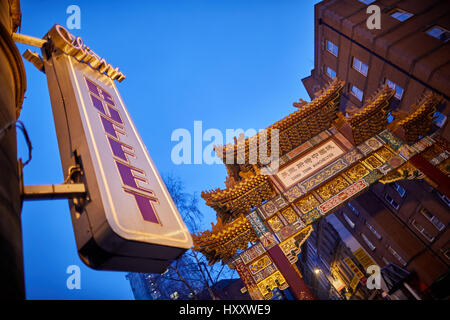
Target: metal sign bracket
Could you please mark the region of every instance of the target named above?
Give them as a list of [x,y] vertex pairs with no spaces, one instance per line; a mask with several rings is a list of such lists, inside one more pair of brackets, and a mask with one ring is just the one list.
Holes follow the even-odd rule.
[[71,199],[79,197],[86,197],[87,193],[84,183],[72,183],[72,178],[75,173],[81,173],[81,168],[77,165],[70,167],[68,171],[68,175],[65,181],[61,184],[39,185],[23,185],[22,162],[19,158],[19,172],[21,180],[21,195],[23,200],[41,200],[62,199],[67,198]]
[[86,191],[85,187],[83,183],[75,183],[73,184],[65,184],[37,185],[29,185],[24,187],[22,195],[24,200],[47,200],[52,199],[71,198],[78,197],[86,195]]

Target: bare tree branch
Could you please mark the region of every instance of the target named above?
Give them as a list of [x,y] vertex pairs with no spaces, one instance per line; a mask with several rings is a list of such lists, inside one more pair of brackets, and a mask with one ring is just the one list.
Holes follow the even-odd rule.
[[[190,249],[184,254],[170,265],[167,272],[161,275],[157,274],[151,275],[150,280],[160,293],[159,299],[172,299],[175,292],[177,292],[179,298],[183,299],[196,298],[201,291],[207,290],[212,299],[219,299],[214,289],[219,281],[226,278],[231,280],[235,270],[230,269],[225,265],[221,265],[217,264],[210,266],[203,255]],[[195,233],[199,232],[203,217],[202,213],[198,207],[199,201],[199,196],[195,193],[191,194],[186,192],[183,183],[180,178],[170,174],[165,174],[163,178],[176,206],[191,233]]]

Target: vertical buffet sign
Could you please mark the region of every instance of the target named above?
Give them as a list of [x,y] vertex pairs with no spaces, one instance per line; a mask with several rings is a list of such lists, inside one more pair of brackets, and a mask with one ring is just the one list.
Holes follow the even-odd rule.
[[125,77],[118,68],[114,68],[82,42],[82,38],[71,35],[62,25],[56,25],[46,34],[47,42],[43,49],[44,66],[47,77],[62,165],[65,175],[76,166],[81,167],[81,178],[87,189],[87,198],[69,201],[76,241],[80,257],[88,265],[97,269],[151,272],[163,272],[170,262],[192,246],[192,239],[137,131],[115,85],[114,80],[121,82]]

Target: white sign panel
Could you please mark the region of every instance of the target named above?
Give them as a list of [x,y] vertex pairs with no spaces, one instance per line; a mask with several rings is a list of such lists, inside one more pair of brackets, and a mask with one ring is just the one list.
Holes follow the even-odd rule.
[[320,169],[324,167],[344,154],[344,151],[333,140],[329,140],[312,151],[296,160],[293,163],[282,169],[276,174],[277,178],[282,182],[285,188],[288,188]]
[[170,246],[190,247],[190,236],[147,151],[123,103],[112,80],[108,79],[106,83],[99,82],[97,74],[87,66],[79,63],[75,66],[71,58],[67,57],[79,101],[80,110],[89,148],[93,159],[106,216],[110,225],[116,233],[125,239],[157,243]]
[[82,163],[89,199],[82,212],[72,217],[80,254],[87,264],[97,268],[137,271],[163,271],[169,260],[174,259],[192,246],[192,239],[145,146],[137,131],[113,80],[124,80],[124,75],[107,63],[61,26],[57,25],[49,32],[50,43],[55,46],[43,50],[44,55],[50,51],[52,55],[45,58],[45,64],[61,155],[64,171],[73,164],[72,155],[77,155]]

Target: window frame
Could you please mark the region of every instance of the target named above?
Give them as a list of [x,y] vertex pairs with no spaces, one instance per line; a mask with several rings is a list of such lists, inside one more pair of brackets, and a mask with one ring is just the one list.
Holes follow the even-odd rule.
[[[326,45],[326,50],[336,57],[338,57],[339,53],[339,46],[337,45],[333,42],[329,40],[326,40],[325,47]],[[332,49],[336,49],[336,53],[335,53],[331,50],[329,48],[328,44],[331,44]]]
[[[428,28],[425,32],[425,33],[434,38],[440,40],[444,42],[447,42],[450,38],[450,31],[445,28],[440,26],[441,25],[433,25],[432,27]],[[438,36],[436,36],[431,33],[432,30],[436,30],[434,29],[439,29],[443,32]],[[444,39],[440,38],[441,34],[442,36],[444,33]]]
[[344,212],[342,213],[345,220],[349,226],[353,229],[354,229],[356,225]]
[[374,234],[377,239],[380,240],[382,239],[382,237],[376,230],[372,225],[367,222],[366,221],[366,225],[370,231]]
[[[328,77],[332,79],[336,78],[337,74],[335,70],[334,70],[330,67],[329,66],[325,66],[325,72]],[[334,72],[334,76],[332,76],[328,71],[330,70],[333,74]]]
[[[350,93],[357,99],[362,102],[363,101],[364,93],[363,91],[353,84],[350,84]],[[355,88],[361,93],[361,97],[360,97],[355,93],[353,89]]]
[[[403,22],[409,19],[414,16],[414,14],[405,10],[398,8],[394,8],[389,14],[389,16],[401,22]],[[402,16],[406,15],[407,17],[403,19],[403,18],[400,17],[404,17]],[[400,15],[395,16],[393,15],[397,13]]]
[[440,248],[441,253],[448,259],[450,260],[450,253],[449,255],[450,250],[449,248],[445,248],[444,247]]
[[357,209],[349,202],[348,201],[347,205],[358,218],[360,214],[358,209]]
[[[364,76],[367,77],[368,71],[369,66],[354,56],[352,58],[352,68],[357,71]],[[356,61],[356,65],[355,63]],[[365,67],[365,71],[364,69]]]
[[438,197],[440,198],[442,202],[443,202],[448,206],[450,207],[450,199],[449,199],[444,195],[438,192],[437,193]]
[[426,231],[425,227],[419,224],[418,224],[416,220],[412,218],[410,221],[411,225],[418,231],[420,232],[425,239],[431,243],[432,242],[435,240],[435,237],[431,236],[427,230]]
[[440,219],[433,215],[429,210],[424,207],[422,207],[419,211],[426,219],[432,223],[435,228],[439,231],[441,231],[445,229],[445,224],[440,221]]
[[[395,91],[395,93],[394,97],[399,100],[401,100],[403,96],[404,92],[404,89],[396,83],[393,81],[387,78],[385,78],[385,84],[392,89],[396,90]],[[399,90],[397,89],[401,89],[401,94],[399,94]]]
[[407,262],[403,259],[404,258],[400,256],[396,250],[389,245],[387,247],[389,252],[401,263],[403,267],[407,265]]
[[432,122],[440,128],[442,128],[444,126],[448,119],[447,118],[444,114],[439,111],[435,110],[437,111],[433,114],[434,119],[435,118]]
[[[388,193],[385,193],[385,194],[384,198],[386,202],[387,202],[396,210],[398,210],[400,208],[400,204],[395,201]],[[391,202],[393,202],[398,205],[397,206],[393,206],[395,205]],[[388,196],[391,200],[387,199]]]
[[371,251],[375,251],[376,247],[368,238],[364,233],[360,233],[361,236],[366,245],[370,248]]
[[382,255],[382,259],[385,264],[385,265],[389,265],[391,262],[388,260],[383,256]]
[[[406,195],[406,190],[400,185],[396,182],[392,183],[393,187],[402,198],[404,198]],[[403,192],[400,192],[399,189],[403,190]]]

